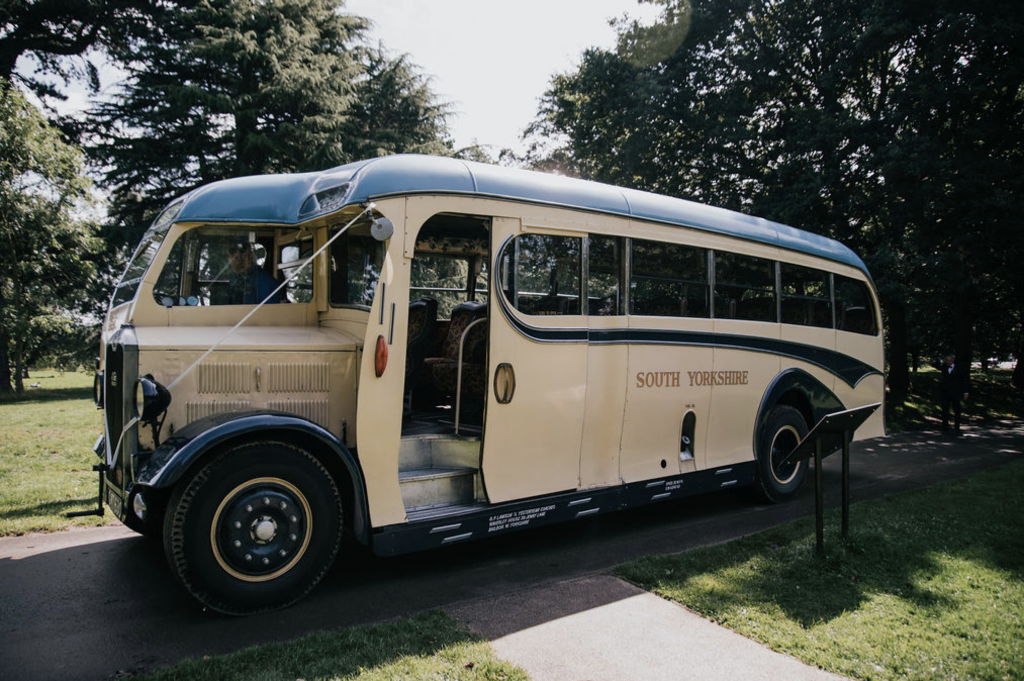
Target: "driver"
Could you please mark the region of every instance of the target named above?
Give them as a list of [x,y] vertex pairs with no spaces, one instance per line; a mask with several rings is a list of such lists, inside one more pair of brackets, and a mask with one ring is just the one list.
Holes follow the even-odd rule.
[[279,284],[274,277],[261,268],[256,261],[251,245],[247,242],[237,242],[228,248],[228,259],[233,272],[231,279],[231,304],[255,304],[264,300],[268,303],[280,303],[280,292],[275,292]]

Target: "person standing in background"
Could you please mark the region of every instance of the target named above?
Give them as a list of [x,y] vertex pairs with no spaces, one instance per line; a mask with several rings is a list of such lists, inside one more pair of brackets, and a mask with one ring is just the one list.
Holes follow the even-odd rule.
[[968,379],[966,373],[957,366],[953,355],[947,355],[939,368],[941,373],[940,384],[940,403],[942,411],[942,430],[949,431],[949,415],[952,408],[954,419],[954,433],[959,434],[961,429],[962,401],[968,399]]

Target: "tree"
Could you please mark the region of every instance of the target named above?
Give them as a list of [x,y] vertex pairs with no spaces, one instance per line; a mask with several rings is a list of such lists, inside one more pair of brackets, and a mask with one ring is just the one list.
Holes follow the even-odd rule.
[[114,243],[133,243],[156,212],[172,198],[208,182],[241,175],[321,169],[376,154],[421,150],[436,153],[450,149],[445,122],[446,108],[438,104],[404,59],[391,60],[360,42],[367,25],[364,19],[341,13],[341,0],[209,0],[169,13],[156,38],[129,54],[115,55],[128,64],[129,78],[116,98],[93,108],[89,152],[102,169],[102,185],[110,191]]
[[5,82],[0,81],[0,240],[6,245],[0,252],[0,393],[12,391],[22,392],[24,372],[28,355],[48,338],[74,328],[76,307],[80,303],[92,272],[88,259],[99,247],[94,225],[80,216],[89,196],[90,183],[84,174],[83,158],[79,151],[63,142],[60,136],[22,96]]
[[[618,52],[589,51],[577,72],[555,78],[530,133],[561,141],[554,150],[541,151],[528,160],[542,165],[552,158],[589,177],[692,198],[758,214],[840,239],[862,254],[874,274],[887,322],[890,366],[889,384],[898,397],[908,385],[908,359],[928,318],[945,319],[945,341],[933,338],[930,345],[955,345],[959,363],[971,361],[973,331],[981,300],[1021,298],[996,295],[999,283],[1016,282],[1020,247],[1015,206],[1022,194],[1024,135],[1024,5],[999,0],[970,7],[948,0],[933,2],[862,0],[654,0],[665,7],[664,19],[652,28],[623,24]],[[1019,323],[1019,311],[1004,310],[1008,324]],[[664,46],[674,34],[680,47],[670,54]],[[649,45],[660,46],[653,60],[641,52]]]
[[[89,50],[114,48],[123,50],[149,29],[153,16],[161,10],[163,4],[157,0],[7,0],[0,5],[0,78],[21,84],[42,98],[64,99],[57,86],[47,80],[47,76],[54,76],[66,85],[73,79],[85,79],[95,92],[99,84],[97,67],[85,56]],[[36,61],[32,76],[17,70],[18,59],[29,55]]]

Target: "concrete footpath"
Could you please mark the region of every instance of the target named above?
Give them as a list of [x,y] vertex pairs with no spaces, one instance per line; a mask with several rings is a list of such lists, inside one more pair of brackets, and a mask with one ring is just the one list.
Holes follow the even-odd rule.
[[533,681],[625,681],[638,678],[646,681],[727,680],[840,681],[841,677],[804,664],[713,623],[680,606],[609,575],[594,575],[532,588],[517,593],[485,598],[445,608],[453,617],[490,641],[496,655],[525,669]]

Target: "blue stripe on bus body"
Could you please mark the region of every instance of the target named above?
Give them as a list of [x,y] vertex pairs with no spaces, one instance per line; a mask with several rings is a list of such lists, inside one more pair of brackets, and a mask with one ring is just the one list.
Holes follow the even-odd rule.
[[836,351],[799,343],[770,338],[713,332],[634,328],[603,329],[571,328],[544,328],[528,325],[509,311],[503,298],[499,294],[498,299],[504,316],[521,335],[533,341],[544,343],[586,343],[590,345],[610,345],[637,344],[724,348],[764,353],[792,358],[812,364],[830,372],[852,387],[856,387],[865,377],[882,373],[865,362]]

